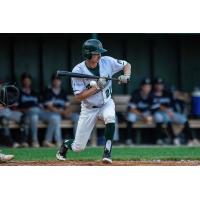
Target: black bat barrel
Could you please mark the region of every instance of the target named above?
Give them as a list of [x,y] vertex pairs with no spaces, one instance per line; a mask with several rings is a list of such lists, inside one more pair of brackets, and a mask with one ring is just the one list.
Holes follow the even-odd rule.
[[[77,78],[82,78],[93,79],[97,79],[101,78],[101,77],[93,75],[90,75],[78,73],[71,72],[63,70],[58,70],[57,72],[57,76],[59,77],[63,77],[67,76]],[[119,81],[117,78],[103,77],[104,78],[107,80],[110,80]]]
[[66,76],[78,78],[88,78],[95,79],[99,79],[100,77],[92,75],[83,74],[71,72],[63,70],[58,70],[57,72],[57,76],[60,77]]

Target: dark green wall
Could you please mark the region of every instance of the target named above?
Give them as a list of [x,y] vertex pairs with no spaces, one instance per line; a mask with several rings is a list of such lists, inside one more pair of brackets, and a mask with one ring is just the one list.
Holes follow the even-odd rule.
[[[192,91],[193,87],[200,84],[199,76],[200,78],[200,35],[196,34],[98,34],[98,38],[102,41],[105,48],[109,50],[107,54],[120,59],[127,59],[132,65],[132,79],[128,87],[124,86],[118,86],[117,84],[113,84],[113,93],[124,94],[129,93],[138,86],[142,78],[149,76],[152,78],[156,76],[160,76],[164,78],[168,84],[170,84],[187,91]],[[91,34],[0,34],[0,79],[7,80],[16,80],[19,84],[19,79],[22,72],[30,72],[33,78],[34,87],[38,90],[40,90],[49,84],[51,74],[60,68],[64,69],[71,70],[74,65],[82,61],[81,54],[81,47],[83,42],[87,39],[91,37]],[[70,79],[65,79],[64,83],[68,91],[71,92]]]

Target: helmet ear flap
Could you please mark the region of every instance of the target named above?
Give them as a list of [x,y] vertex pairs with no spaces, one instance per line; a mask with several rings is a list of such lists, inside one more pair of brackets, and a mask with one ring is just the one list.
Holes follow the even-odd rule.
[[87,59],[91,59],[92,58],[92,54],[90,52],[87,56]]
[[87,59],[91,59],[92,57],[92,53],[88,50],[84,52],[84,57]]

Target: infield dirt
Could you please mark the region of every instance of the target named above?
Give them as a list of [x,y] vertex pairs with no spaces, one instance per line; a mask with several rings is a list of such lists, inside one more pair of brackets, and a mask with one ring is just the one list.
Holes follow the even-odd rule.
[[113,161],[113,163],[111,164],[105,164],[100,161],[67,161],[63,162],[55,161],[13,161],[5,163],[0,163],[0,166],[200,166],[200,161],[164,161],[157,160],[153,161]]

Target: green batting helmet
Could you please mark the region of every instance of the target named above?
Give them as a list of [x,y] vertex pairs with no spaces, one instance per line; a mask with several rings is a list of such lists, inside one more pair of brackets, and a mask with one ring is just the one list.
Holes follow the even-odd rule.
[[91,59],[93,53],[94,54],[100,54],[106,52],[107,52],[107,50],[103,48],[102,44],[99,40],[95,39],[90,39],[88,40],[83,43],[82,50],[82,54],[85,59]]

